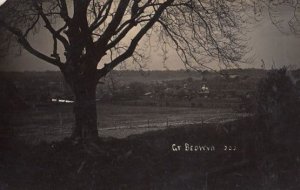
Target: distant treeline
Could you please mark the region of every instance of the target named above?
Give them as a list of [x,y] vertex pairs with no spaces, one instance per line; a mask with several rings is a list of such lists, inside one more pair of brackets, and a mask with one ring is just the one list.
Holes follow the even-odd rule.
[[[250,68],[252,69],[230,69],[218,71],[211,71],[203,70],[205,71],[183,70],[174,70],[162,71],[158,70],[148,71],[126,70],[116,70],[111,73],[109,77],[113,77],[117,78],[125,83],[129,83],[137,81],[146,83],[155,81],[174,80],[180,80],[188,78],[201,79],[205,78],[209,80],[209,79],[214,78],[219,76],[224,77],[234,75],[241,77],[260,78],[266,75],[268,70],[260,69],[256,69]],[[0,77],[4,77],[7,79],[15,81],[22,80],[32,79],[32,78],[36,79],[40,78],[41,79],[45,79],[53,81],[58,80],[62,80],[63,78],[62,73],[58,71],[49,71],[41,72],[29,71],[24,72],[0,72]],[[300,78],[300,69],[291,71],[292,76],[298,79]]]
[[[162,71],[158,70],[148,71],[124,70],[116,70],[111,73],[111,75],[122,79],[126,82],[131,82],[135,81],[144,82],[158,81],[165,80],[175,80],[182,79],[190,77],[197,79],[198,78],[206,77],[210,78],[220,74],[225,75],[236,75],[245,76],[245,75],[249,76],[258,77],[266,74],[267,70],[257,69],[229,69],[231,70],[213,71],[209,71],[205,70],[203,71],[183,70],[174,70]],[[0,72],[0,76],[10,79],[14,80],[30,78],[39,78],[58,79],[62,79],[63,77],[61,72],[57,71],[48,71],[42,72],[28,71],[23,72]],[[298,75],[300,76],[300,70],[297,70]]]

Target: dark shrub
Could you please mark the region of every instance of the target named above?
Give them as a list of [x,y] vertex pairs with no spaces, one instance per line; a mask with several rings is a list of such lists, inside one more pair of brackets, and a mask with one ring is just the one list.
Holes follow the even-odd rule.
[[296,126],[298,113],[298,97],[297,93],[296,88],[289,76],[286,68],[281,68],[281,69],[269,71],[267,77],[261,80],[258,85],[257,94],[257,113],[262,121],[264,122],[264,134],[268,136],[271,141],[282,142],[282,140],[289,138],[285,135],[290,134],[292,126]]

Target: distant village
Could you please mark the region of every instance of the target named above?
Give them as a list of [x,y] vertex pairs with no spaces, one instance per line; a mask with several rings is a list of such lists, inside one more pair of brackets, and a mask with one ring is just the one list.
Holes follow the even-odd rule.
[[[119,71],[99,81],[97,88],[96,95],[98,102],[143,106],[172,106],[205,107],[213,108],[220,107],[231,107],[237,109],[246,110],[251,109],[251,99],[253,99],[257,82],[260,78],[264,77],[266,72],[261,70],[234,70],[234,72],[222,74],[218,74],[210,72],[194,73],[190,74],[183,71],[160,71],[149,73],[143,77],[139,71]],[[36,107],[49,106],[59,104],[72,104],[74,101],[74,97],[70,89],[59,72],[27,72],[23,73],[6,73],[0,85],[1,90],[0,95],[3,100],[6,96],[11,100],[3,104],[11,104],[9,106],[19,106]]]

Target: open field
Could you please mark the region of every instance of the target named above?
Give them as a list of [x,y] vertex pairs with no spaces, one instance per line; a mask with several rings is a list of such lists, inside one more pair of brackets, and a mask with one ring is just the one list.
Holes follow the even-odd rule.
[[[146,131],[188,125],[206,123],[220,123],[237,119],[237,118],[246,116],[248,114],[237,113],[230,109],[208,109],[200,108],[178,107],[161,107],[139,106],[124,106],[108,104],[98,104],[98,128],[100,136],[107,137],[123,138],[132,134],[136,134],[146,132]],[[65,137],[70,135],[72,126],[74,125],[74,119],[71,105],[59,105],[55,106],[22,112],[15,114],[10,124],[13,127],[15,135],[31,142],[48,141],[54,141],[63,139]]]

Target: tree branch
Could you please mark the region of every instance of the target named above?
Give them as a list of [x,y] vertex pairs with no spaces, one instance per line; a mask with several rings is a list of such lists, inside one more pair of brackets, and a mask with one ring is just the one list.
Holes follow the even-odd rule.
[[122,54],[113,60],[108,64],[104,64],[106,65],[101,69],[98,70],[98,74],[99,80],[102,76],[103,77],[114,68],[122,62],[130,57],[134,52],[139,42],[142,38],[147,32],[155,23],[160,17],[166,8],[174,2],[174,0],[169,0],[160,5],[160,6],[156,11],[152,18],[149,21],[137,34],[132,40],[127,50]]
[[67,39],[65,38],[60,34],[61,30],[56,31],[52,26],[49,20],[46,15],[43,11],[43,10],[42,6],[37,4],[36,0],[34,0],[33,3],[39,14],[42,18],[45,23],[45,26],[48,30],[53,36],[54,37],[60,41],[61,41],[65,48],[67,49],[69,47],[69,43]]
[[18,38],[18,41],[22,47],[30,53],[41,59],[45,61],[61,68],[63,65],[58,59],[54,59],[50,57],[49,57],[42,53],[32,47],[28,41],[24,36],[20,30],[11,26],[10,26],[6,23],[4,21],[0,20],[0,24],[3,26],[9,31],[13,34]]
[[100,51],[104,49],[101,49],[105,46],[110,39],[115,33],[115,31],[121,22],[127,7],[130,1],[131,0],[122,0],[121,2],[120,0],[116,13],[112,19],[112,20],[106,29],[101,37],[95,42],[95,47]]

